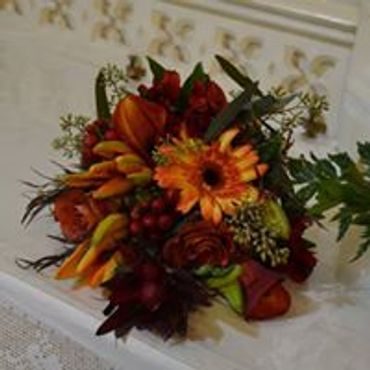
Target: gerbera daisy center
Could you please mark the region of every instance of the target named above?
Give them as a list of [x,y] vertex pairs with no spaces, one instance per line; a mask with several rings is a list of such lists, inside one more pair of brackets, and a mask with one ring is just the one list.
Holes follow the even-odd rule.
[[207,164],[203,170],[202,173],[202,178],[205,184],[213,188],[223,185],[224,181],[224,179],[223,172],[221,167],[213,164],[212,165],[208,164]]

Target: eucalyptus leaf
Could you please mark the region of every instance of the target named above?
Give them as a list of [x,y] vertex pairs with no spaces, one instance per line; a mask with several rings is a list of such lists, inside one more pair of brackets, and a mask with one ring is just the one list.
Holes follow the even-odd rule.
[[283,140],[280,134],[276,132],[276,134],[272,136],[269,140],[265,141],[262,142],[258,147],[258,151],[261,161],[265,163],[268,163],[275,160],[279,160],[281,155]]
[[201,63],[198,63],[194,68],[192,72],[189,76],[184,83],[182,88],[180,94],[178,102],[178,107],[180,110],[184,108],[187,104],[188,99],[192,91],[194,84],[196,81],[205,82],[208,80],[208,76],[204,71],[203,67]]
[[98,118],[101,119],[110,120],[111,116],[109,108],[109,103],[107,98],[105,81],[104,80],[104,75],[102,71],[100,71],[96,79],[95,86],[96,109]]
[[231,102],[213,119],[204,136],[204,140],[208,142],[212,141],[214,139],[225,130],[232,124],[233,124],[238,115],[244,110],[251,109],[251,107],[249,91],[245,90]]
[[241,87],[250,94],[250,98],[254,95],[263,96],[262,92],[258,87],[258,83],[252,81],[249,77],[245,75],[241,72],[231,63],[226,59],[219,55],[214,56],[226,74],[233,80]]
[[275,108],[274,109],[276,102],[276,98],[271,95],[266,95],[254,101],[252,105],[252,113],[254,118],[260,118],[268,114],[273,112]]
[[155,80],[161,80],[166,70],[163,66],[153,59],[151,57],[147,56],[147,58],[149,65],[151,71],[153,75]]
[[300,95],[296,93],[293,93],[293,94],[286,96],[283,97],[279,99],[277,99],[275,98],[274,108],[273,106],[274,111],[279,111],[286,107],[288,105],[295,99]]

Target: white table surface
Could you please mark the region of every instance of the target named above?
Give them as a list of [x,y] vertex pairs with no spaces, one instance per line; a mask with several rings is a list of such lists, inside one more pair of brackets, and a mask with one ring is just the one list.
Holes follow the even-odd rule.
[[[111,364],[112,368],[133,369],[217,369],[304,370],[367,370],[370,363],[370,332],[368,328],[370,321],[370,255],[355,265],[344,263],[350,254],[357,237],[354,231],[339,247],[335,245],[333,229],[311,231],[312,236],[319,242],[318,253],[322,260],[309,283],[294,294],[292,310],[286,318],[260,323],[245,323],[220,305],[194,316],[191,322],[191,340],[183,343],[163,343],[149,334],[134,332],[126,342],[115,343],[113,337],[96,338],[93,334],[102,317],[100,310],[104,305],[96,291],[70,291],[68,284],[56,283],[47,272],[41,275],[20,270],[14,265],[14,258],[21,256],[35,258],[56,250],[57,246],[44,236],[56,227],[50,219],[41,218],[26,230],[20,226],[19,221],[25,204],[19,179],[32,178],[30,167],[36,167],[47,174],[55,170],[48,160],[55,157],[48,144],[57,133],[57,117],[67,111],[86,113],[92,112],[93,92],[93,79],[97,66],[104,62],[106,45],[82,46],[72,39],[58,38],[57,34],[53,35],[54,45],[47,36],[34,38],[32,34],[14,38],[11,32],[1,32],[0,37],[0,295],[5,301],[35,320],[69,338],[101,358],[102,364]],[[369,64],[354,60],[353,64],[357,68],[351,72],[362,89],[370,88],[361,77],[369,74]],[[362,94],[356,96],[356,86],[350,83],[348,93],[354,103],[365,107],[363,119],[369,119],[370,104]],[[355,120],[347,102],[346,118],[359,122],[359,116]],[[99,47],[101,58],[90,64],[91,55],[95,54]],[[361,61],[370,56],[361,47]],[[359,43],[364,43],[369,34],[365,33]],[[345,137],[344,145],[351,145],[351,141]],[[5,348],[0,342],[0,354]],[[109,49],[110,56],[115,54]]]

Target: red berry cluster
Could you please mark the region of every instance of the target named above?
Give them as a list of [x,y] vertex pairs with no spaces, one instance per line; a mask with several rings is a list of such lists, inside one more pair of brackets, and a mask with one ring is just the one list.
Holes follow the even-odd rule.
[[101,141],[106,140],[117,140],[118,136],[115,130],[111,128],[109,122],[102,120],[97,120],[86,126],[85,132],[82,138],[82,154],[81,163],[83,167],[87,167],[101,159],[93,153],[93,147]]
[[175,194],[169,192],[161,196],[153,199],[147,202],[137,204],[132,210],[130,214],[131,219],[129,228],[132,236],[143,235],[151,239],[161,239],[163,236],[163,232],[170,230],[179,214],[175,209],[177,198]]

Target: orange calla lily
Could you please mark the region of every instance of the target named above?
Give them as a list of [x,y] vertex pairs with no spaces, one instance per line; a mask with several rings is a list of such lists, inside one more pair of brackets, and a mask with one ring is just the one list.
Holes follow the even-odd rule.
[[113,121],[117,131],[121,137],[130,147],[144,158],[148,159],[148,151],[154,143],[155,138],[162,130],[166,122],[166,110],[161,106],[134,95],[130,95],[122,99],[117,105],[113,117]]

